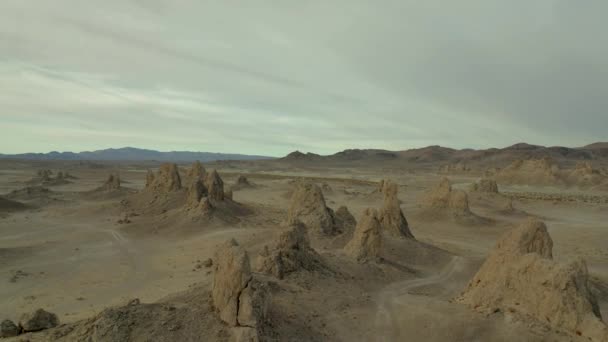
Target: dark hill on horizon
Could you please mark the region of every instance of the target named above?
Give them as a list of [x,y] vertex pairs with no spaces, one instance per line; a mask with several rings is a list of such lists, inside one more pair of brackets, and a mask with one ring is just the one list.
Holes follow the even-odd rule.
[[180,151],[162,152],[154,150],[126,147],[115,149],[114,148],[92,151],[85,151],[76,153],[72,152],[58,152],[40,153],[8,154],[0,154],[0,158],[5,159],[51,160],[76,160],[99,161],[158,161],[185,162],[196,161],[207,162],[225,160],[253,160],[272,159],[273,157],[239,154],[214,153],[210,152],[200,152]]
[[378,149],[349,149],[330,155],[320,155],[312,153],[303,153],[299,151],[295,151],[282,158],[276,159],[277,162],[300,163],[312,162],[331,163],[354,163],[361,164],[369,162],[382,162],[388,164],[396,164],[419,163],[425,164],[442,163],[464,163],[471,164],[482,163],[503,166],[517,159],[534,159],[548,157],[564,163],[574,163],[578,161],[591,161],[608,162],[608,143],[598,142],[586,146],[573,148],[569,147],[554,146],[548,147],[523,143],[518,143],[504,148],[474,149],[455,149],[436,145],[420,148],[397,151],[393,151]]

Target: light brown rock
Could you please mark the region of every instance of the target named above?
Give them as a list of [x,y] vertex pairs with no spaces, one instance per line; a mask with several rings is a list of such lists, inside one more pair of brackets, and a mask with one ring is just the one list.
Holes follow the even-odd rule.
[[470,191],[473,192],[494,193],[498,193],[498,186],[495,180],[485,178],[481,178],[478,182],[473,183],[470,188]]
[[462,217],[471,216],[472,214],[469,207],[467,194],[461,190],[456,190],[452,189],[450,182],[447,178],[444,177],[437,186],[429,191],[422,200],[422,205],[425,210],[437,213],[445,213],[457,217]]
[[51,328],[55,327],[59,324],[59,320],[57,316],[53,313],[48,312],[43,309],[39,309],[34,312],[23,314],[19,322],[19,325],[24,332],[33,332]]
[[299,220],[314,232],[323,235],[332,235],[336,233],[333,212],[327,206],[321,189],[316,184],[300,182],[296,184],[296,188],[291,198],[288,214],[288,221]]
[[287,229],[279,233],[269,248],[267,245],[257,259],[256,266],[256,270],[261,273],[270,274],[281,279],[287,274],[301,270],[313,271],[324,269],[325,267],[320,256],[310,245],[306,226],[300,222],[295,221],[291,223]]
[[237,326],[237,319],[239,308],[239,297],[252,278],[249,258],[247,252],[233,239],[221,245],[216,252],[214,259],[215,271],[212,288],[212,295],[213,303],[219,312],[220,317],[223,321],[232,326]]
[[566,265],[560,265],[552,260],[552,251],[553,243],[543,222],[531,219],[507,233],[501,238],[480,269],[457,300],[472,307],[477,310],[491,313],[498,311],[514,313],[523,317],[529,317],[553,327],[558,330],[580,335],[593,341],[605,341],[608,336],[608,331],[602,322],[596,299],[589,289],[587,268],[584,261],[579,260]]
[[211,201],[224,201],[224,184],[222,180],[216,170],[214,170],[208,174],[205,181],[205,185],[207,189],[208,195]]
[[362,216],[359,220],[352,238],[344,248],[345,252],[359,262],[373,261],[380,257],[382,246],[381,226],[378,217],[378,212],[374,209],[369,208],[364,211]]
[[379,214],[379,220],[383,231],[388,233],[393,236],[413,239],[414,237],[409,228],[408,223],[400,207],[400,202],[398,198],[398,186],[395,182],[388,181],[383,181],[383,186],[382,193],[384,197],[383,202],[383,206]]
[[182,187],[181,178],[176,164],[169,163],[165,163],[160,166],[158,171],[155,175],[151,176],[150,172],[148,173],[146,181],[147,183],[147,188],[151,189],[154,191],[166,193],[180,190]]
[[200,180],[203,181],[205,180],[207,174],[206,170],[200,161],[195,161],[187,172],[186,176],[189,183],[192,183]]

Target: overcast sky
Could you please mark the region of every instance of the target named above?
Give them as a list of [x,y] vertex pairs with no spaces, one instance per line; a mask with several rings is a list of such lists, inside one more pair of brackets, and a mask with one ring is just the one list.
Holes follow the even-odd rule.
[[8,153],[86,150],[130,146],[163,150],[184,150],[282,155],[296,149],[326,154],[349,148],[383,148],[397,150],[436,144],[458,148],[502,147],[521,141],[537,144],[575,146],[608,139],[608,0],[469,0],[455,1],[433,0],[322,0],[231,1],[175,0],[115,0],[93,1],[71,0],[1,0],[0,5],[0,152]]

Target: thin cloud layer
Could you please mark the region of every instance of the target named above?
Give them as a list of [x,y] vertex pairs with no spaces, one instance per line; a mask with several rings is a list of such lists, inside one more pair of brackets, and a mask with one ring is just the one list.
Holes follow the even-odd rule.
[[472,0],[450,3],[443,1],[361,1],[253,2],[114,0],[92,5],[76,0],[45,2],[7,0],[0,3],[0,101],[3,132],[0,141],[3,153],[57,150],[79,150],[131,146],[170,150],[192,150],[278,155],[297,149],[329,154],[347,148],[371,148],[401,149],[437,144],[455,147],[505,146],[520,141],[540,144],[577,146],[606,139],[608,96],[608,25],[601,16],[608,10],[608,2],[591,0],[580,3],[565,0],[503,1]]

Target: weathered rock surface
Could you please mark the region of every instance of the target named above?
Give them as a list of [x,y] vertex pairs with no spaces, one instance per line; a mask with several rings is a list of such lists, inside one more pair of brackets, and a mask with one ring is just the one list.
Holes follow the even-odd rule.
[[297,183],[296,188],[291,198],[288,214],[288,221],[300,221],[305,224],[308,228],[317,233],[324,235],[333,235],[337,233],[335,224],[333,211],[327,207],[322,191],[317,185],[310,183]]
[[218,248],[214,258],[215,272],[212,288],[212,297],[214,306],[218,310],[220,318],[233,328],[234,337],[238,340],[259,340],[259,333],[266,319],[270,297],[270,293],[266,284],[254,278],[252,274],[248,253],[234,240],[229,240]]
[[188,183],[192,183],[201,180],[203,182],[207,175],[207,172],[203,165],[202,165],[200,161],[197,161],[192,164],[191,168],[187,172],[186,176]]
[[376,210],[368,208],[364,212],[357,225],[353,237],[344,248],[346,253],[360,262],[373,261],[380,257],[382,246],[382,242],[381,225],[378,219],[378,214]]
[[18,335],[21,333],[21,329],[12,321],[7,319],[3,320],[0,324],[0,338],[13,337]]
[[481,178],[478,182],[474,183],[470,186],[470,191],[473,192],[494,193],[498,193],[498,186],[495,180],[485,178]]
[[300,222],[291,222],[287,229],[279,233],[269,248],[267,245],[258,257],[256,264],[256,270],[259,272],[269,274],[281,279],[287,274],[301,270],[313,271],[325,269],[320,255],[311,247],[306,226]]
[[34,312],[23,314],[19,322],[19,325],[24,332],[33,332],[51,328],[55,327],[59,324],[59,320],[57,316],[53,313],[48,312],[43,309],[39,309]]
[[223,181],[220,177],[216,170],[214,170],[209,174],[208,174],[205,180],[205,184],[209,198],[213,201],[224,201],[224,185]]
[[429,191],[423,199],[422,205],[425,210],[441,214],[444,213],[457,217],[462,217],[471,216],[472,214],[469,207],[467,194],[461,190],[456,190],[452,189],[450,182],[447,178],[444,177],[437,186]]
[[343,231],[351,231],[355,228],[357,223],[355,218],[350,212],[346,206],[341,206],[334,212],[334,217],[336,226],[340,228]]
[[382,230],[396,237],[412,238],[413,240],[414,237],[409,228],[409,225],[400,207],[400,202],[398,198],[398,185],[395,183],[387,180],[382,182],[383,206],[379,214],[379,219]]
[[118,190],[121,188],[121,184],[120,177],[116,174],[109,174],[108,178],[100,188],[100,190],[107,191],[111,191]]
[[579,260],[566,265],[560,265],[552,260],[552,251],[553,243],[543,222],[531,219],[507,233],[501,238],[480,269],[457,300],[472,307],[477,310],[491,313],[499,311],[513,313],[526,317],[531,317],[556,329],[585,337],[593,341],[605,341],[608,337],[608,330],[602,322],[597,302],[589,288],[587,267],[584,261]]
[[168,163],[163,163],[160,167],[157,173],[153,175],[149,172],[147,176],[146,187],[155,191],[162,192],[171,192],[180,190],[182,187],[181,178],[176,164]]

